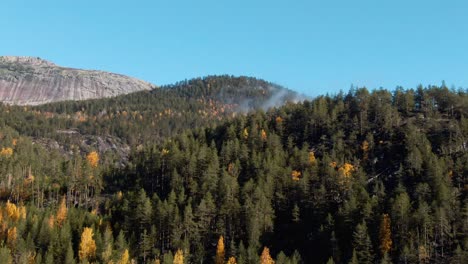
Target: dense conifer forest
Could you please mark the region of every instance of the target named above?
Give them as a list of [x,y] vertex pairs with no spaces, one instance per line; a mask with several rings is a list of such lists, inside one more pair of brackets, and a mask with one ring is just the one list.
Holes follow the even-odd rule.
[[[296,94],[266,82],[246,77],[213,76],[183,82],[151,91],[107,99],[57,103],[34,107],[0,106],[0,261],[4,263],[237,263],[468,263],[468,230],[468,94],[466,90],[449,89],[444,85],[390,90],[358,88],[295,103]],[[112,148],[102,150],[87,141],[109,139]],[[129,148],[123,156],[119,148]],[[287,104],[275,108],[277,102]]]

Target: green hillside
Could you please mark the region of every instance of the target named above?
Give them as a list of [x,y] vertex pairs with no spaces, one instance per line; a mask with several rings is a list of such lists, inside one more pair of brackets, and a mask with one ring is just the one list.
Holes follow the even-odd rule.
[[76,146],[84,153],[94,148],[102,154],[109,152],[125,158],[129,148],[161,140],[180,133],[185,130],[194,128],[214,125],[222,121],[256,109],[266,109],[296,100],[298,94],[280,86],[250,77],[210,76],[180,82],[176,84],[165,86],[149,91],[145,91],[109,98],[80,101],[67,101],[32,107],[0,105],[0,121],[24,135],[32,137],[47,147],[55,146],[64,153],[71,151],[70,146]]
[[[0,118],[0,194],[3,202],[0,218],[0,259],[21,263],[30,261],[37,263],[128,263],[131,259],[138,263],[227,263],[268,263],[273,259],[278,263],[466,263],[468,243],[467,175],[468,171],[468,94],[466,90],[451,90],[444,86],[419,87],[415,90],[368,90],[361,88],[300,103],[291,103],[265,111],[261,109],[275,102],[276,86],[255,79],[226,77],[197,79],[158,89],[104,100],[59,103],[32,108],[3,106]],[[113,157],[75,144],[70,135],[56,129],[100,137],[109,136],[132,148],[126,162],[117,166]],[[53,139],[65,146],[68,154],[64,156],[61,149],[35,143],[38,137]],[[238,114],[246,106],[254,110],[246,114]]]

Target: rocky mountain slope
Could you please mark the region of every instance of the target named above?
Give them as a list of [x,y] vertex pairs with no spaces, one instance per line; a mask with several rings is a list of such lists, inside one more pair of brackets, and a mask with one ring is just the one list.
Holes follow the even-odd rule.
[[144,90],[149,90],[156,87],[149,83],[137,79],[122,75],[100,71],[76,69],[58,66],[51,62],[35,57],[26,57],[2,56],[0,59],[0,101],[8,104],[29,105],[35,105],[52,102],[70,100],[81,100],[108,97]]

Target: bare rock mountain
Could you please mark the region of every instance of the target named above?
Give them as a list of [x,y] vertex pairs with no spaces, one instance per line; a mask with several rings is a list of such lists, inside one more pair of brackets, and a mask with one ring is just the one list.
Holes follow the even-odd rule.
[[58,101],[71,100],[81,100],[115,96],[143,90],[149,90],[156,87],[149,83],[123,75],[100,71],[75,69],[58,66],[51,62],[35,57],[0,56],[0,101],[8,104],[29,105],[35,105]]

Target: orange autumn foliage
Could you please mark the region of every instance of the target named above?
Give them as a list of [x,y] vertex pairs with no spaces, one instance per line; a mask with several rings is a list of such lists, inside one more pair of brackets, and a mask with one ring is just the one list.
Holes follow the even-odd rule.
[[382,255],[389,252],[390,251],[392,247],[391,230],[391,225],[390,218],[388,214],[383,214],[380,226],[379,236],[380,240],[380,249],[382,253]]
[[8,229],[7,234],[7,244],[9,248],[13,250],[16,246],[17,234],[17,229],[16,227],[12,227]]
[[369,144],[367,140],[364,140],[361,146],[361,148],[363,152],[364,155],[363,156],[364,160],[367,160],[368,158]]
[[56,220],[54,215],[51,215],[48,220],[48,224],[51,230],[52,229],[53,229],[55,225],[55,222]]
[[99,158],[99,154],[95,151],[91,151],[86,157],[87,160],[91,167],[97,168],[96,167],[98,166]]
[[11,157],[13,154],[13,149],[9,147],[5,148],[2,148],[0,151],[0,155],[4,157]]
[[227,264],[237,264],[236,258],[234,257],[230,257],[228,260]]
[[309,161],[311,165],[315,165],[316,163],[316,159],[315,155],[313,151],[310,151],[309,154]]
[[222,264],[224,263],[225,253],[224,239],[223,236],[220,236],[217,245],[216,256],[215,260],[215,264]]
[[265,130],[263,128],[261,131],[261,139],[264,141],[266,141],[267,137],[267,134]]
[[57,214],[56,219],[59,227],[61,227],[65,221],[67,217],[67,213],[68,211],[66,205],[66,200],[64,196],[61,202],[57,211]]
[[338,170],[340,174],[341,175],[345,177],[350,177],[355,169],[353,165],[349,163],[345,163],[343,166],[338,169]]
[[6,204],[5,209],[6,214],[11,220],[15,222],[19,220],[21,218],[25,218],[26,216],[26,209],[22,206],[18,207],[14,204],[12,203],[8,200]]
[[264,248],[261,255],[260,260],[260,264],[273,264],[275,263],[271,256],[270,257],[269,249],[266,247],[264,247]]
[[293,170],[291,174],[292,180],[297,181],[299,181],[301,174],[301,172],[299,171]]

